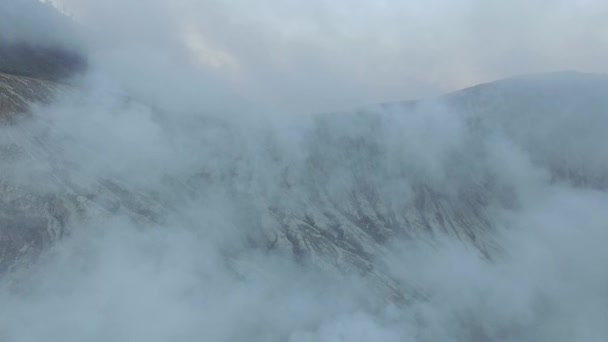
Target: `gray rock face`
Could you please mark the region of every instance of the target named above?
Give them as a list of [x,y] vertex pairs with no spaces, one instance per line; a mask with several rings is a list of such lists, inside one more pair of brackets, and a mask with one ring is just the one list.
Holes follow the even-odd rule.
[[[215,137],[205,141],[211,153],[219,149],[219,160],[203,163],[187,174],[168,174],[157,187],[137,187],[113,175],[80,182],[78,172],[58,162],[54,150],[25,131],[7,130],[0,147],[5,171],[10,171],[12,165],[46,165],[43,179],[53,179],[52,184],[17,184],[9,172],[0,178],[0,267],[6,270],[24,255],[30,255],[68,234],[70,225],[94,217],[122,214],[142,225],[161,224],[179,204],[221,189],[252,227],[249,242],[257,248],[287,251],[303,262],[311,262],[320,267],[365,275],[380,292],[396,300],[407,301],[412,291],[388,275],[383,266],[383,258],[392,241],[399,239],[431,239],[450,236],[476,248],[489,259],[497,249],[493,237],[497,228],[488,212],[499,209],[508,210],[518,207],[516,190],[493,165],[491,143],[497,135],[529,152],[534,163],[549,170],[557,181],[568,181],[583,186],[606,187],[606,156],[596,156],[593,163],[575,154],[594,142],[585,126],[564,135],[562,131],[576,126],[581,115],[586,115],[585,123],[599,126],[607,121],[608,82],[605,78],[574,74],[507,80],[457,92],[427,103],[387,104],[352,113],[330,114],[317,117],[301,131],[298,147],[284,152],[281,142],[272,142],[273,131],[248,153],[241,152],[249,142],[240,138],[242,132],[228,124],[220,126]],[[25,109],[30,101],[46,101],[65,88],[48,82],[0,74],[0,107],[6,113]],[[551,144],[558,135],[572,140],[563,142],[563,153],[552,154]],[[445,144],[429,146],[426,134],[445,135]],[[456,128],[446,132],[434,129],[435,123],[453,120]],[[527,132],[518,131],[522,120],[532,119]],[[172,200],[162,195],[169,190]],[[233,144],[232,148],[224,146],[227,141]]]
[[17,113],[22,113],[27,111],[29,104],[34,103],[49,103],[55,94],[67,91],[67,88],[56,83],[28,77],[23,77],[0,73],[0,118],[4,121],[9,120]]
[[[602,141],[603,129],[608,122],[608,75],[571,72],[557,72],[548,74],[532,75],[504,80],[485,85],[481,85],[444,96],[448,105],[472,118],[477,126],[490,130],[503,132],[530,153],[533,161],[547,167],[554,178],[568,181],[578,186],[603,189],[608,187],[608,175],[606,171],[608,156],[605,149],[597,148]],[[594,151],[594,156],[589,156],[587,151]]]

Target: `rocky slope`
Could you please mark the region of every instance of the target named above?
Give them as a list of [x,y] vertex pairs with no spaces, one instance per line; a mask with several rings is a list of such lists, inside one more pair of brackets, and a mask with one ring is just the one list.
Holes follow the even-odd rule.
[[59,84],[34,78],[11,75],[11,74],[0,73],[0,116],[4,121],[18,113],[22,113],[27,112],[28,106],[33,103],[46,103],[50,102],[55,94],[67,91],[66,87]]
[[[428,101],[379,105],[352,112],[317,116],[303,129],[297,149],[286,151],[270,132],[255,149],[248,148],[241,131],[225,123],[205,123],[212,134],[203,137],[209,152],[219,154],[219,162],[202,163],[188,173],[168,174],[157,187],[135,186],[117,176],[92,178],[63,162],[60,149],[23,126],[4,128],[0,144],[3,172],[0,181],[0,269],[7,269],[25,255],[33,254],[69,233],[69,228],[94,217],[109,217],[121,213],[142,226],[160,225],[182,204],[221,190],[240,213],[241,221],[234,223],[252,226],[247,235],[247,246],[272,251],[288,251],[302,262],[311,262],[319,267],[364,274],[378,291],[400,301],[407,300],[412,291],[389,276],[383,265],[383,258],[392,241],[399,239],[422,240],[448,236],[474,247],[489,259],[498,249],[493,237],[497,227],[490,213],[498,209],[511,210],[517,207],[517,192],[501,172],[491,167],[493,139],[503,137],[530,153],[534,163],[550,171],[555,180],[601,189],[606,187],[608,158],[602,155],[591,159],[576,154],[593,142],[580,118],[600,130],[608,112],[608,78],[601,76],[565,73],[511,79],[478,86]],[[29,102],[46,102],[67,88],[46,81],[0,74],[0,108],[4,117],[26,110]],[[34,169],[32,179],[45,179],[44,187],[16,176],[24,167]],[[434,123],[453,121],[454,131],[436,131]],[[428,134],[445,135],[444,144],[431,146],[436,139],[424,139]],[[552,148],[556,137],[567,137],[558,150]],[[233,143],[232,148],[224,146],[227,140]],[[524,133],[518,127],[528,127]]]

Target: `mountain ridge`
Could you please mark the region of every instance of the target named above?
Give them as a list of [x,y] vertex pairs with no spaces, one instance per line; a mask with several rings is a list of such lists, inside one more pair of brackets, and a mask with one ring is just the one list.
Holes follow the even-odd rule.
[[[301,151],[307,156],[295,164],[284,155],[272,156],[272,150],[261,149],[256,157],[267,161],[266,167],[277,174],[277,180],[270,183],[276,195],[262,195],[255,188],[268,186],[251,155],[231,160],[230,154],[239,155],[239,127],[227,129],[226,134],[236,140],[234,149],[223,157],[227,168],[218,170],[205,165],[185,178],[178,176],[170,176],[171,191],[187,195],[182,199],[205,197],[206,189],[216,188],[225,189],[229,198],[239,204],[235,209],[248,214],[255,230],[248,238],[252,246],[270,251],[286,251],[302,262],[309,262],[320,267],[361,274],[393,301],[408,302],[416,291],[384,272],[383,257],[393,241],[451,237],[475,248],[488,259],[500,250],[493,237],[498,228],[488,211],[511,210],[517,207],[517,194],[500,174],[486,165],[492,157],[487,142],[487,131],[497,130],[535,155],[538,143],[508,128],[521,126],[508,120],[528,119],[539,110],[561,109],[567,119],[571,119],[592,94],[570,92],[571,106],[542,104],[555,92],[539,97],[534,88],[511,84],[526,81],[519,78],[504,83],[496,82],[465,89],[439,97],[436,104],[421,100],[415,103],[383,105],[350,113],[317,116],[305,133],[306,139]],[[41,143],[37,136],[16,128],[18,133],[2,141],[3,157],[29,163],[27,155],[37,155],[36,163],[49,163],[55,190],[49,192],[13,183],[10,178],[1,180],[0,213],[3,240],[0,244],[0,269],[8,269],[24,256],[44,249],[69,234],[69,227],[94,215],[109,217],[121,213],[142,224],[160,224],[176,204],[156,200],[155,190],[142,190],[113,177],[95,179],[90,183],[78,184],[75,172],[55,162],[57,157],[48,142]],[[47,103],[52,100],[52,94],[64,88],[45,81],[0,74],[0,104],[8,97],[10,105],[0,105],[13,111],[25,111],[29,101]],[[435,130],[434,124],[455,119],[467,123],[457,130],[466,138],[426,151],[441,164],[426,164],[428,157],[417,152],[425,149],[423,136],[407,127]],[[577,159],[565,167],[550,158],[535,160],[540,166],[545,165],[560,179],[601,189],[607,179],[600,169],[581,169]],[[402,154],[402,129],[415,137],[404,142],[415,145]],[[601,116],[608,103],[602,102],[602,106],[588,110]],[[224,140],[211,140],[210,146],[219,146]],[[512,116],[514,108],[522,112]],[[554,134],[561,134],[561,126]],[[542,157],[542,147],[537,154]]]

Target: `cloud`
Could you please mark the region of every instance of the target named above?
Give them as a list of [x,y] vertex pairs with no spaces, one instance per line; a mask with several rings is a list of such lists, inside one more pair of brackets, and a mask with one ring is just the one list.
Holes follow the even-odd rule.
[[51,4],[42,2],[35,0],[13,0],[3,2],[0,6],[0,42],[23,42],[34,45],[55,46],[59,46],[75,48],[79,42],[79,37],[75,26],[62,14],[55,9]]
[[447,1],[434,1],[423,6],[415,2],[380,1],[375,3],[315,0],[310,2],[292,1],[252,2],[246,1],[181,1],[177,3],[150,0],[114,3],[85,0],[62,0],[62,4],[95,33],[97,38],[112,46],[124,44],[134,49],[152,44],[161,49],[156,53],[185,53],[219,74],[220,79],[247,96],[251,96],[257,101],[293,110],[320,111],[348,107],[359,104],[418,97],[516,74],[567,69],[600,72],[606,72],[601,57],[608,25],[601,18],[608,8],[602,1],[561,1],[549,3],[538,1],[514,1],[503,4],[488,4],[482,1],[464,1],[457,4]]

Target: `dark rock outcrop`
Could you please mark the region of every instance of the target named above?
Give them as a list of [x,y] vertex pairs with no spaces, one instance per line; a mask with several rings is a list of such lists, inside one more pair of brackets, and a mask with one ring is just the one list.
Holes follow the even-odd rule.
[[51,46],[35,45],[30,43],[18,42],[8,43],[0,41],[0,73],[22,76],[50,81],[63,81],[79,73],[83,72],[86,68],[86,61],[83,56],[75,52],[64,49]]

